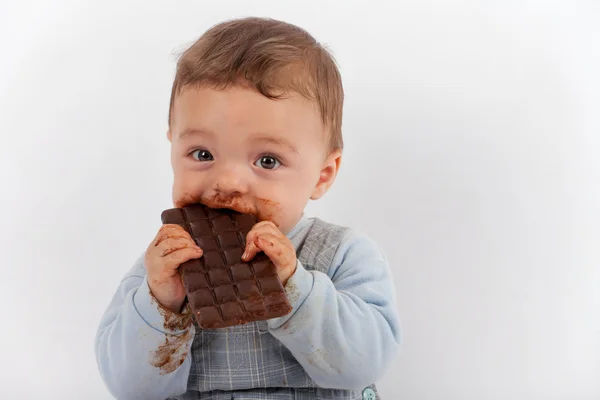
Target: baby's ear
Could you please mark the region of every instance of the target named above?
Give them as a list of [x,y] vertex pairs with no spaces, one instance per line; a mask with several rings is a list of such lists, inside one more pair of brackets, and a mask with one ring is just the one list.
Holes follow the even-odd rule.
[[310,197],[311,200],[316,200],[322,197],[329,189],[334,182],[341,164],[342,154],[341,150],[337,149],[328,155],[320,172],[319,179]]
[[167,134],[167,138],[170,143],[172,140],[172,134],[170,129],[168,129]]

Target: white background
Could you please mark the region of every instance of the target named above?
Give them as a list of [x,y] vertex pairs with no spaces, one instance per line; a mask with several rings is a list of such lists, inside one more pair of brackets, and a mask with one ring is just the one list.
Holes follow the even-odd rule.
[[344,120],[345,159],[336,185],[324,199],[309,206],[308,214],[361,229],[379,241],[392,263],[405,339],[399,358],[379,384],[384,400],[600,399],[600,58],[600,4],[595,1],[335,1],[26,1],[0,2],[0,205],[1,209],[0,250],[0,399],[110,399],[96,369],[92,345],[98,322],[120,280],[153,237],[160,224],[160,212],[170,206],[171,173],[165,132],[175,56],[210,26],[227,18],[254,15],[283,19],[302,26],[331,48],[341,67],[347,97]]

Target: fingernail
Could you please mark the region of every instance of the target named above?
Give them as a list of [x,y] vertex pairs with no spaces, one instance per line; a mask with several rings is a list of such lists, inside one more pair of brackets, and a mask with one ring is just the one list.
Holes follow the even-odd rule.
[[243,260],[247,259],[248,255],[248,253],[246,250],[242,255],[242,259],[245,259]]

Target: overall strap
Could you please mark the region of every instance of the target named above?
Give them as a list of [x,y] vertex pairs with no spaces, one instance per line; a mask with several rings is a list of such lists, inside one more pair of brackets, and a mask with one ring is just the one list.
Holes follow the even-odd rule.
[[[314,222],[298,252],[298,259],[307,270],[315,270],[327,274],[343,237],[349,228],[329,223],[315,217]],[[373,384],[363,389],[361,398],[365,399],[374,400],[381,400],[376,385]],[[356,395],[356,392],[352,391],[347,393],[349,397]]]
[[298,252],[298,259],[306,269],[319,271],[327,274],[329,269],[341,241],[348,228],[325,222],[325,221],[315,217],[314,222],[309,231],[304,242]]

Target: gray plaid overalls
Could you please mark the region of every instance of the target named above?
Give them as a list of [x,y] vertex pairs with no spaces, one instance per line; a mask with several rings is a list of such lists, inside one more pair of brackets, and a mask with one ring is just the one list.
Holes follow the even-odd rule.
[[[269,333],[266,320],[222,329],[199,329],[196,325],[196,331],[191,350],[192,354],[192,363],[186,393],[173,399],[184,400],[228,400],[232,399],[247,400],[309,400],[318,399],[371,400],[380,399],[374,384],[367,390],[370,395],[363,396],[363,390],[349,390],[327,389],[318,387],[286,347]],[[327,273],[346,228],[317,219],[311,219],[312,225],[291,239],[297,251],[298,259],[307,270],[315,270]]]

